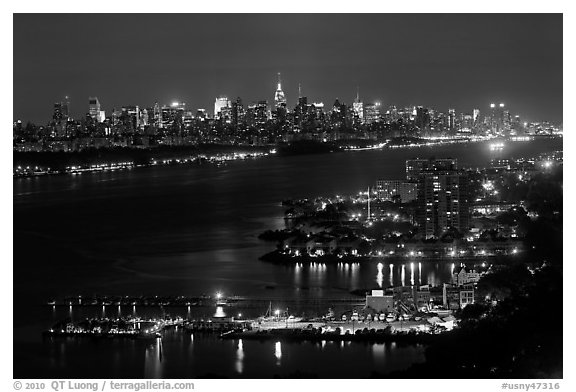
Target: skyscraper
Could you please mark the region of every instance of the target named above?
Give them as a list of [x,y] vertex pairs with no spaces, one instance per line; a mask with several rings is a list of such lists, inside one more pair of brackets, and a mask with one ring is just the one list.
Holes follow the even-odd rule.
[[100,109],[100,105],[99,101],[97,97],[89,97],[89,112],[90,116],[94,119],[99,115]]
[[277,90],[276,88],[274,99],[276,109],[277,108],[281,106],[285,107],[287,103],[286,98],[281,86],[281,75],[282,74],[278,73],[278,77]]
[[214,110],[214,117],[215,119],[220,117],[220,113],[223,109],[228,108],[230,108],[230,102],[228,98],[224,96],[220,96],[215,99]]
[[457,170],[457,163],[455,159],[423,160],[410,160],[406,162],[408,179],[417,179],[417,197],[416,220],[419,227],[419,231],[424,238],[440,237],[447,230],[453,228],[463,234],[469,229],[470,219],[468,183],[466,174]]
[[449,109],[448,112],[448,127],[450,131],[454,131],[456,128],[456,114],[455,109]]
[[97,97],[89,97],[89,114],[91,118],[95,121],[99,122],[103,122],[105,118],[105,112],[101,110],[101,106],[99,101]]
[[363,110],[364,122],[368,124],[375,123],[373,122],[378,122],[380,119],[380,103],[369,103],[365,105],[364,104]]
[[69,97],[65,95],[65,99],[62,103],[61,108],[62,106],[62,112],[63,118],[66,122],[70,117],[69,108],[70,106]]
[[360,99],[359,94],[359,87],[357,90],[357,94],[356,99],[353,104],[353,108],[355,115],[359,118],[360,122],[364,122],[364,116],[363,103]]

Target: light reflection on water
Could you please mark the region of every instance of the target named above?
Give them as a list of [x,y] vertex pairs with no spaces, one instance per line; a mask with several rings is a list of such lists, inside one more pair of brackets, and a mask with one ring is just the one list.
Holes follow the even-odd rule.
[[287,267],[286,272],[292,275],[292,283],[296,289],[310,289],[314,288],[321,289],[328,287],[344,287],[350,291],[358,289],[372,289],[376,288],[383,289],[398,286],[428,284],[434,286],[438,286],[450,280],[451,274],[455,267],[449,262],[414,261],[407,263],[395,263],[390,261],[382,260],[363,263],[350,263],[342,262],[335,264],[317,263],[297,264]]
[[151,344],[146,348],[145,355],[145,359],[144,370],[145,378],[149,378],[154,379],[162,378],[163,371],[162,354],[162,339],[158,338],[155,343]]
[[279,342],[279,341],[275,343],[275,349],[276,365],[280,367],[282,355],[282,351],[281,342]]
[[376,281],[380,289],[381,287],[382,289],[384,275],[382,274],[383,265],[382,263],[378,263],[377,268],[378,272],[376,277]]
[[[340,193],[351,194],[380,177],[399,178],[405,175],[402,162],[415,156],[452,156],[463,166],[480,166],[493,158],[485,142],[428,149],[404,149],[346,154],[328,154],[238,162],[223,167],[201,166],[157,167],[121,172],[76,176],[60,176],[14,180],[14,298],[15,320],[27,327],[14,330],[15,352],[37,349],[38,360],[31,361],[25,356],[15,357],[15,374],[28,379],[48,369],[65,378],[74,378],[74,373],[63,373],[64,366],[50,366],[65,359],[57,353],[41,357],[40,343],[33,348],[23,345],[49,327],[52,318],[79,317],[82,309],[64,307],[48,311],[30,309],[29,303],[46,302],[46,292],[83,294],[87,291],[120,295],[195,295],[214,292],[216,285],[226,284],[226,288],[237,295],[256,296],[294,294],[296,288],[310,297],[331,295],[338,296],[356,288],[371,288],[379,284],[377,263],[369,262],[351,270],[350,264],[328,265],[311,274],[308,265],[300,265],[298,271],[259,261],[258,257],[272,249],[274,245],[257,240],[257,235],[267,229],[283,229],[282,209],[277,202],[288,197],[310,197]],[[418,282],[437,285],[449,279],[451,268],[448,262],[423,261],[418,267]],[[561,140],[538,143],[508,143],[501,155],[521,157],[563,148]],[[382,286],[397,286],[405,282],[405,272],[399,260],[383,259]],[[81,368],[84,357],[110,358],[109,352],[101,352],[86,344],[81,356],[73,357],[71,343],[68,347],[68,366]],[[126,230],[126,204],[114,200],[131,200],[130,209],[147,213],[130,215],[134,230]],[[83,221],[91,223],[81,230],[68,231],[66,236],[54,235],[71,227],[80,227]],[[292,358],[292,346],[285,346],[282,367]],[[119,367],[123,370],[129,369],[134,359],[127,354]],[[127,263],[92,263],[93,260],[114,260],[121,257]],[[229,347],[230,372],[234,371],[234,347]],[[136,315],[136,307],[127,306],[122,313]],[[266,344],[259,357],[269,356],[271,348]],[[194,199],[194,204],[203,208],[189,208],[182,203]],[[81,215],[74,206],[91,205]],[[108,376],[119,368],[106,363]],[[337,172],[341,181],[335,181],[327,172]],[[351,364],[345,359],[338,371],[345,370]],[[28,247],[29,241],[38,241],[42,246]],[[248,354],[244,360],[243,374],[247,374],[246,360],[252,357]],[[62,252],[74,244],[76,252]],[[109,343],[115,353],[120,343]],[[138,313],[145,315],[148,309],[138,307]],[[33,238],[29,238],[31,224],[35,228]],[[196,338],[195,351],[204,338]],[[244,341],[243,350],[249,352],[249,343]],[[114,309],[109,306],[106,313],[110,317]],[[328,344],[324,349],[328,354],[332,345]],[[171,374],[186,375],[173,369]],[[54,273],[66,269],[66,274]],[[138,356],[139,372],[142,363]],[[176,363],[167,360],[164,365]]]
[[236,356],[235,368],[238,373],[242,374],[244,369],[244,354],[243,343],[242,339],[239,339],[237,347]]

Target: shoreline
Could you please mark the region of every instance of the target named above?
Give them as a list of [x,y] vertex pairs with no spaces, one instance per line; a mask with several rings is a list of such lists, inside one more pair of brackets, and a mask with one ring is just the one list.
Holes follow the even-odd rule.
[[[89,157],[90,154],[112,153],[122,151],[133,158],[120,158],[116,160],[107,159],[103,161],[83,163],[54,169],[36,160],[18,165],[14,161],[13,178],[38,177],[56,175],[73,175],[88,172],[98,172],[122,170],[130,170],[134,168],[157,166],[178,166],[184,164],[200,164],[204,163],[221,164],[238,160],[261,158],[273,155],[281,156],[310,155],[344,152],[366,151],[392,149],[435,147],[457,143],[462,144],[486,142],[495,138],[477,138],[431,139],[421,138],[416,143],[412,141],[395,144],[392,140],[384,142],[376,142],[372,146],[360,147],[352,145],[339,145],[333,142],[325,146],[324,143],[319,143],[319,149],[305,149],[301,151],[298,146],[293,146],[294,151],[284,149],[277,146],[241,146],[236,149],[231,146],[209,146],[204,148],[196,146],[184,146],[184,150],[189,150],[194,153],[186,154],[178,148],[171,148],[160,150],[152,149],[123,148],[117,149],[113,148],[93,149],[72,152],[52,151],[35,151],[27,152],[13,151],[13,155],[38,154],[46,157],[51,155]],[[562,138],[562,135],[541,135],[532,137],[527,142],[543,138],[549,139]],[[155,152],[165,157],[156,158],[152,157],[144,158],[145,163],[140,155],[156,155]]]

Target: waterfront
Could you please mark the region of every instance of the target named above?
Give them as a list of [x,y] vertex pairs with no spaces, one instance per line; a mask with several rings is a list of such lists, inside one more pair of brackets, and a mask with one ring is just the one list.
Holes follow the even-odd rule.
[[[145,369],[158,369],[154,362],[144,362],[154,351],[119,347],[116,342],[94,343],[40,342],[40,332],[50,325],[50,308],[39,306],[48,298],[75,294],[198,295],[223,291],[227,294],[309,298],[342,296],[357,288],[397,285],[415,280],[438,284],[449,276],[451,264],[439,263],[415,265],[414,277],[408,260],[405,266],[385,264],[380,281],[376,263],[361,266],[289,267],[259,262],[258,258],[274,246],[256,239],[264,229],[283,227],[281,199],[353,193],[380,178],[400,178],[404,176],[403,160],[414,157],[451,156],[465,166],[481,166],[494,157],[531,156],[541,152],[562,149],[562,139],[537,142],[509,142],[503,151],[491,152],[486,143],[463,145],[269,158],[231,163],[220,167],[154,167],[122,172],[14,179],[14,313],[15,376],[38,377],[44,375],[91,374],[77,358],[82,355],[114,360],[116,364],[101,369],[101,376],[150,377]],[[186,342],[168,337],[161,342],[165,350],[162,377],[200,376],[215,372],[219,367],[209,361],[225,360],[234,369],[236,348],[229,342],[212,343],[219,355],[207,356],[203,351],[185,351]],[[312,368],[317,361],[313,354],[320,348],[303,343],[282,348],[283,359],[278,366],[274,358],[275,344],[244,342],[247,359],[249,351],[252,365],[246,364],[246,375],[272,376],[278,372],[289,374],[303,364]],[[338,375],[345,363],[364,364],[361,377],[369,376],[367,361],[376,357],[370,347],[353,345],[338,348],[349,353],[337,362],[336,354],[329,359],[336,363],[322,368]],[[421,350],[406,351],[398,359],[379,347],[382,357],[407,366],[422,357]],[[211,347],[211,341],[201,338],[194,341],[201,347]],[[201,363],[201,370],[190,372],[189,362]],[[346,377],[359,375],[352,367]],[[258,355],[271,361],[259,364]],[[252,344],[260,350],[248,351]],[[287,357],[299,359],[289,363]]]

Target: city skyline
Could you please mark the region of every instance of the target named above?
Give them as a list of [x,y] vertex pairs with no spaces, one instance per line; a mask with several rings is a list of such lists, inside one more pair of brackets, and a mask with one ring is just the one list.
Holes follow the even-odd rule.
[[[216,96],[241,97],[246,102],[265,100],[273,104],[278,71],[282,74],[282,85],[289,107],[296,105],[299,90],[312,101],[322,101],[328,106],[337,98],[346,103],[354,102],[358,87],[363,102],[381,102],[383,107],[421,105],[467,112],[475,108],[487,108],[491,102],[514,102],[515,111],[527,120],[562,122],[562,60],[561,41],[562,15],[234,15],[56,15],[52,18],[15,14],[14,19],[14,63],[15,67],[14,118],[41,124],[52,116],[52,105],[67,95],[71,98],[71,117],[80,118],[88,112],[88,97],[97,96],[106,110],[132,104],[169,103],[176,99],[187,103],[187,107],[210,109]],[[140,26],[143,22],[151,28],[134,33],[127,26]],[[80,44],[96,33],[96,38],[88,50]],[[45,50],[63,44],[58,56]],[[176,27],[168,31],[159,31],[168,21]],[[417,31],[430,30],[425,36],[406,27],[418,25]],[[106,18],[107,30],[100,29],[102,18]],[[488,20],[492,29],[479,29]],[[227,41],[232,35],[239,45],[233,45]],[[157,55],[151,48],[162,48],[162,55]],[[399,25],[404,26],[402,35],[397,33]],[[38,61],[39,55],[51,61]],[[268,52],[270,46],[274,47],[272,57]],[[294,32],[293,25],[303,26]]]

